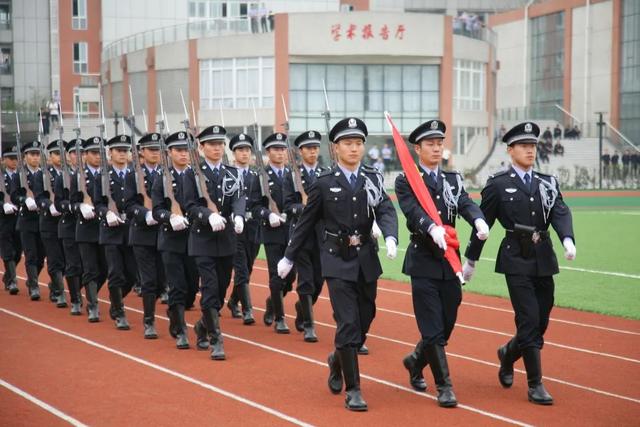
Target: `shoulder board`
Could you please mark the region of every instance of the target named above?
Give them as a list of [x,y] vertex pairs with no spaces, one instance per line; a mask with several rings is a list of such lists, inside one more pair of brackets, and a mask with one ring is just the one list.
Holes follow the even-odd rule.
[[237,167],[232,165],[228,165],[224,164],[223,166],[228,169],[235,170],[237,171]]
[[504,170],[499,172],[498,172],[489,176],[489,180],[490,179],[503,176],[504,175],[508,175],[506,174],[510,171],[506,170]]
[[462,175],[460,171],[456,170],[449,171],[443,170],[442,169],[442,173],[449,175]]
[[367,165],[362,165],[361,167],[361,171],[366,173],[380,175],[382,174],[375,168],[371,166]]
[[323,171],[322,171],[318,177],[319,178],[320,178],[333,175],[333,172],[331,168],[329,168]]
[[550,174],[544,173],[537,171],[533,170],[532,172],[535,176],[536,175],[543,177],[554,177],[557,181],[558,177],[558,176],[554,174]]

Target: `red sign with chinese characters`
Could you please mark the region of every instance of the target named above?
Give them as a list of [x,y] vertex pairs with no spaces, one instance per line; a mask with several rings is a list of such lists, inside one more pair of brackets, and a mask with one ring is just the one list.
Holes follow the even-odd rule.
[[393,38],[397,40],[403,40],[406,29],[403,24],[398,24],[395,28],[390,27],[386,24],[378,28],[374,28],[372,24],[365,24],[360,26],[360,28],[355,24],[350,24],[343,28],[342,24],[333,24],[330,31],[332,40],[336,42],[343,40],[343,37],[349,40],[360,39],[365,40],[369,40],[377,38],[386,41]]

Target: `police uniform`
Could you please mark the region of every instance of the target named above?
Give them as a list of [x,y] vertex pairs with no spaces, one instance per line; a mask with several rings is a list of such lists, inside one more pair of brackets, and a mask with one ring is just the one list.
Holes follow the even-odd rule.
[[[130,220],[129,235],[129,244],[132,246],[140,278],[143,303],[143,315],[144,335],[145,339],[154,339],[158,336],[155,327],[155,310],[156,300],[164,292],[166,280],[162,264],[161,253],[157,250],[158,232],[158,226],[152,215],[152,208],[146,208],[143,204],[143,195],[138,194],[136,179],[144,179],[144,190],[150,199],[153,182],[158,178],[160,168],[157,166],[151,170],[145,165],[141,165],[144,177],[136,177],[134,173],[127,174],[125,186],[125,209]],[[148,133],[140,138],[138,145],[139,149],[149,148],[160,150],[159,133]],[[147,217],[151,217],[150,225],[147,221]]]
[[[123,298],[130,292],[137,278],[137,268],[132,248],[129,244],[129,230],[130,222],[126,215],[126,201],[125,186],[131,184],[126,184],[128,175],[133,175],[129,169],[117,170],[111,165],[108,169],[109,177],[109,190],[112,198],[116,205],[116,212],[112,212],[120,219],[121,223],[115,226],[109,226],[106,217],[109,211],[107,196],[103,194],[101,182],[102,172],[97,176],[94,191],[94,204],[100,221],[99,234],[99,244],[103,246],[107,263],[108,286],[110,299],[110,316],[115,322],[118,330],[130,330],[124,309]],[[108,141],[105,149],[131,149],[131,140],[128,135],[118,135]]]
[[[3,259],[4,269],[3,281],[5,289],[9,291],[11,295],[16,295],[19,291],[17,284],[16,269],[22,255],[22,246],[19,232],[16,227],[17,219],[18,215],[16,211],[5,212],[4,207],[0,212],[0,255]],[[3,167],[2,172],[4,177],[6,193],[0,192],[0,197],[4,202],[11,203],[11,190],[19,186],[19,176],[17,170],[11,170]],[[13,158],[17,157],[17,148],[14,143],[6,142],[2,144],[2,158]]]
[[[66,279],[69,291],[71,304],[71,315],[81,315],[82,297],[80,293],[82,272],[82,264],[79,246],[75,240],[76,220],[74,212],[70,209],[70,205],[69,201],[71,188],[75,179],[71,165],[69,165],[69,188],[64,188],[63,181],[63,175],[59,174],[56,178],[54,184],[54,191],[55,195],[54,202],[56,208],[61,214],[58,224],[58,236],[61,240],[63,249],[65,262],[64,275]],[[72,153],[76,148],[76,144],[82,145],[84,141],[78,138],[67,142],[64,147],[66,153]]]
[[[170,224],[172,203],[164,194],[163,174],[154,179],[151,193],[153,204],[153,217],[159,222],[158,241],[158,249],[161,254],[164,269],[169,287],[168,302],[169,307],[167,313],[170,320],[170,333],[176,340],[176,346],[180,349],[189,348],[185,318],[185,309],[193,303],[198,287],[199,278],[194,258],[187,255],[189,231],[189,225],[183,230],[175,231]],[[171,166],[170,171],[171,175],[170,180],[176,202],[180,205],[181,214],[185,216],[183,193],[183,182],[185,173],[188,168],[180,172]],[[177,148],[188,148],[188,136],[185,131],[170,134],[165,141],[166,149]]]
[[[395,189],[400,207],[406,219],[411,236],[403,264],[403,273],[411,277],[412,297],[415,316],[421,337],[414,351],[404,358],[403,362],[410,374],[410,383],[417,391],[424,391],[426,387],[422,372],[426,364],[430,365],[438,391],[438,403],[444,407],[456,406],[457,402],[452,389],[444,347],[447,343],[455,325],[458,308],[462,300],[461,284],[449,263],[444,257],[444,251],[438,247],[430,235],[429,230],[436,225],[434,221],[421,206],[406,177],[403,173],[396,178]],[[469,197],[463,186],[462,177],[456,172],[443,171],[438,168],[432,171],[420,164],[420,172],[424,185],[429,192],[444,226],[455,227],[456,216],[462,216],[472,227],[476,219],[485,219],[480,209]],[[417,127],[409,136],[409,143],[416,144],[429,139],[445,139],[446,124],[439,120],[431,120]]]
[[[315,228],[315,232],[305,242],[297,259],[296,265],[297,273],[297,291],[299,298],[295,305],[296,311],[296,317],[295,326],[298,331],[304,331],[304,341],[309,342],[317,342],[317,336],[315,332],[313,316],[313,306],[321,293],[323,282],[320,257],[320,242],[324,228],[320,221]],[[285,210],[292,213],[292,231],[303,210],[302,197],[299,192],[290,192],[286,194]],[[320,174],[327,169],[316,164],[314,168],[309,168],[304,163],[299,166],[304,191],[308,194],[311,186],[315,184]],[[303,133],[295,139],[294,144],[299,149],[306,147],[320,147],[321,139],[321,133],[311,130]]]
[[[333,393],[341,393],[344,378],[347,393],[346,406],[352,410],[366,410],[367,406],[362,397],[360,391],[357,350],[361,345],[375,315],[375,303],[377,280],[382,271],[377,252],[377,245],[370,235],[375,217],[385,237],[397,241],[398,227],[396,212],[382,185],[382,177],[375,169],[362,165],[352,174],[337,165],[319,176],[316,184],[310,187],[308,202],[302,213],[285,253],[286,260],[296,261],[306,240],[314,234],[317,222],[323,221],[325,229],[321,247],[321,258],[322,276],[326,279],[337,327],[335,342],[336,351],[329,355],[330,376],[329,387]],[[367,133],[366,125],[360,119],[348,118],[338,122],[331,131],[329,137],[335,144],[344,138],[358,138],[365,140]]]
[[[506,231],[497,254],[495,271],[505,275],[513,308],[515,312],[516,336],[498,350],[501,366],[498,377],[503,386],[510,387],[513,381],[513,363],[522,356],[526,368],[529,387],[529,400],[542,404],[552,404],[552,398],[543,387],[540,354],[554,299],[554,275],[560,272],[548,229],[551,225],[562,241],[567,238],[574,240],[571,213],[562,198],[556,178],[533,170],[525,171],[522,179],[514,168],[490,177],[482,192],[481,208],[490,227],[497,219]],[[536,144],[540,129],[533,123],[521,123],[505,134],[503,140],[508,146],[517,143]],[[483,244],[473,233],[465,254],[468,259],[474,261],[479,259]]]
[[[56,177],[61,176],[61,172],[52,166],[48,164],[48,178],[41,169],[36,174],[34,185],[34,195],[39,208],[39,223],[40,235],[45,251],[47,263],[47,270],[51,280],[50,290],[52,295],[51,300],[56,302],[57,307],[63,308],[67,306],[64,288],[64,276],[65,262],[63,246],[58,234],[58,226],[60,218],[60,214],[54,216],[50,210],[50,206],[53,204],[54,194],[45,191],[45,185],[44,180],[49,179],[50,188],[53,190]],[[49,154],[55,152],[60,153],[60,150],[57,139],[47,144],[46,149]],[[65,144],[66,140],[61,142]]]
[[[286,220],[275,227],[271,226],[269,219],[270,214],[275,213],[269,209],[267,196],[262,198],[262,206],[258,211],[258,216],[261,220],[261,235],[266,255],[268,267],[270,296],[266,301],[266,310],[264,314],[264,323],[268,326],[275,322],[274,328],[277,333],[286,334],[290,332],[285,320],[284,305],[284,297],[292,288],[292,284],[295,279],[295,271],[291,271],[285,279],[279,277],[277,271],[277,264],[284,254],[289,237],[292,217],[291,212],[286,212],[285,199],[285,194],[293,191],[293,182],[291,172],[286,166],[278,170],[269,164],[264,167],[268,177],[268,183],[271,197],[276,204],[279,212],[285,214]],[[278,132],[267,137],[263,143],[263,148],[267,150],[273,147],[288,147],[285,134]]]
[[[231,311],[233,317],[242,317],[245,325],[255,324],[251,300],[249,283],[254,263],[260,247],[260,224],[258,219],[262,198],[259,175],[248,167],[245,169],[237,168],[242,178],[243,194],[246,205],[245,224],[243,232],[237,236],[237,248],[234,257],[234,285],[233,290],[228,300],[227,305]],[[230,139],[230,148],[233,152],[237,148],[245,147],[254,148],[253,138],[247,134],[241,133]],[[238,301],[242,307],[242,313],[238,308]]]
[[[27,286],[29,290],[31,300],[40,300],[40,295],[38,280],[39,274],[42,269],[44,264],[45,254],[39,231],[39,215],[37,210],[31,211],[27,208],[26,202],[27,198],[27,193],[25,188],[21,188],[19,179],[12,188],[12,192],[11,197],[13,204],[19,207],[18,217],[16,225],[16,229],[20,232],[20,237],[25,256],[25,264],[27,276]],[[39,169],[35,170],[31,170],[26,164],[26,159],[24,165],[18,165],[18,168],[24,168],[29,189],[35,194],[35,182]],[[34,141],[21,146],[23,156],[30,152],[40,152],[40,142]]]
[[[237,169],[231,166],[225,165],[221,161],[216,165],[211,165],[207,161],[193,167],[199,167],[206,180],[207,191],[211,201],[215,204],[219,214],[226,222],[223,230],[214,232],[208,219],[215,213],[207,207],[204,199],[198,196],[198,182],[194,171],[190,169],[186,172],[183,183],[184,209],[187,213],[191,226],[188,244],[188,252],[195,260],[201,279],[201,299],[202,319],[195,324],[200,348],[204,348],[208,337],[211,348],[211,359],[222,360],[226,359],[219,323],[219,312],[224,302],[224,297],[231,278],[236,243],[233,216],[245,217],[245,202]],[[226,139],[226,130],[221,126],[209,126],[198,135],[199,144],[212,143],[224,143]]]

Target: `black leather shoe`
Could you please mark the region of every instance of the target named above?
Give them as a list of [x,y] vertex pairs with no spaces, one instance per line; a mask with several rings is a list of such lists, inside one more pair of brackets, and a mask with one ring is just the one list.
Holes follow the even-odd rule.
[[207,331],[203,324],[201,320],[198,320],[194,325],[194,329],[197,339],[197,343],[196,348],[199,350],[209,350],[209,343]]
[[458,403],[455,395],[453,391],[452,387],[448,386],[442,388],[438,386],[438,394],[437,398],[439,406],[447,408],[456,407]]
[[14,282],[10,282],[8,286],[8,290],[11,296],[12,295],[16,295],[19,293],[19,289],[16,283]]
[[98,305],[96,303],[96,305],[88,307],[88,322],[92,323],[96,323],[100,321]]
[[295,320],[295,327],[298,332],[300,332],[304,331],[304,321],[301,302],[297,301],[295,304],[296,317]]
[[69,305],[67,305],[66,297],[64,291],[63,291],[59,293],[57,297],[56,306],[58,308],[65,308]]
[[331,352],[328,357],[328,364],[330,371],[328,382],[328,386],[330,390],[333,394],[338,394],[342,392],[343,386],[343,379],[341,366],[336,352]]
[[369,351],[368,347],[364,344],[362,344],[359,348],[357,352],[360,355],[369,355]]
[[408,370],[409,374],[410,385],[417,391],[424,391],[428,388],[422,372],[423,368],[419,366],[417,358],[415,352],[412,352],[403,359],[403,363],[404,367]]
[[272,302],[270,297],[267,297],[265,305],[266,309],[263,317],[263,321],[266,326],[270,326],[273,324],[274,320],[274,314]]
[[154,324],[153,322],[146,323],[145,321],[144,326],[144,339],[158,339],[158,335]]
[[177,349],[189,349],[190,347],[189,341],[186,333],[181,333],[177,335],[176,340],[176,345]]
[[275,322],[274,328],[277,334],[289,334],[290,330],[283,317],[279,319],[276,319]]
[[501,385],[505,388],[509,388],[513,385],[514,373],[513,364],[506,361],[507,351],[506,345],[498,348],[497,353],[498,358],[500,362],[500,366],[498,374],[499,381]]
[[40,292],[38,287],[36,286],[37,287],[32,287],[29,291],[31,301],[36,301],[40,300]]
[[71,312],[70,310],[71,315],[76,316],[80,316],[82,313],[82,304],[81,302],[71,303]]
[[226,355],[224,350],[223,341],[222,337],[221,336],[214,340],[216,341],[211,343],[211,354],[210,356],[212,360],[221,361],[226,359]]
[[240,318],[242,317],[242,313],[239,307],[237,302],[232,300],[233,299],[229,299],[227,303],[227,306],[231,313],[232,318]]
[[528,400],[533,403],[541,405],[553,405],[553,399],[551,395],[547,392],[543,384],[540,383],[534,386],[530,386],[528,389]]
[[360,390],[346,391],[345,407],[349,410],[359,412],[363,412],[368,410],[368,406],[366,402],[363,398]]
[[243,320],[243,324],[246,325],[250,325],[255,324],[255,320],[253,314],[253,310],[251,309],[245,309],[242,314]]
[[309,326],[305,326],[304,329],[304,341],[306,342],[313,343],[318,342],[318,339],[313,325]]
[[130,330],[130,326],[127,319],[125,315],[123,314],[124,315],[117,316],[115,320],[116,328],[119,330]]

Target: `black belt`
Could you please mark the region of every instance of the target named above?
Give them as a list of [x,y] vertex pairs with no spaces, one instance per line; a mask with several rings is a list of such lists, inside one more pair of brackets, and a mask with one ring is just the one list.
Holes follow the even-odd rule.
[[349,235],[349,234],[344,232],[334,233],[325,230],[325,240],[336,243],[340,247],[347,247],[352,246],[356,247],[361,246],[365,244],[371,240],[370,235],[358,234]]
[[536,230],[534,229],[530,231],[526,230],[505,230],[505,237],[509,237],[517,239],[530,239],[534,244],[549,238],[549,234],[548,230]]

